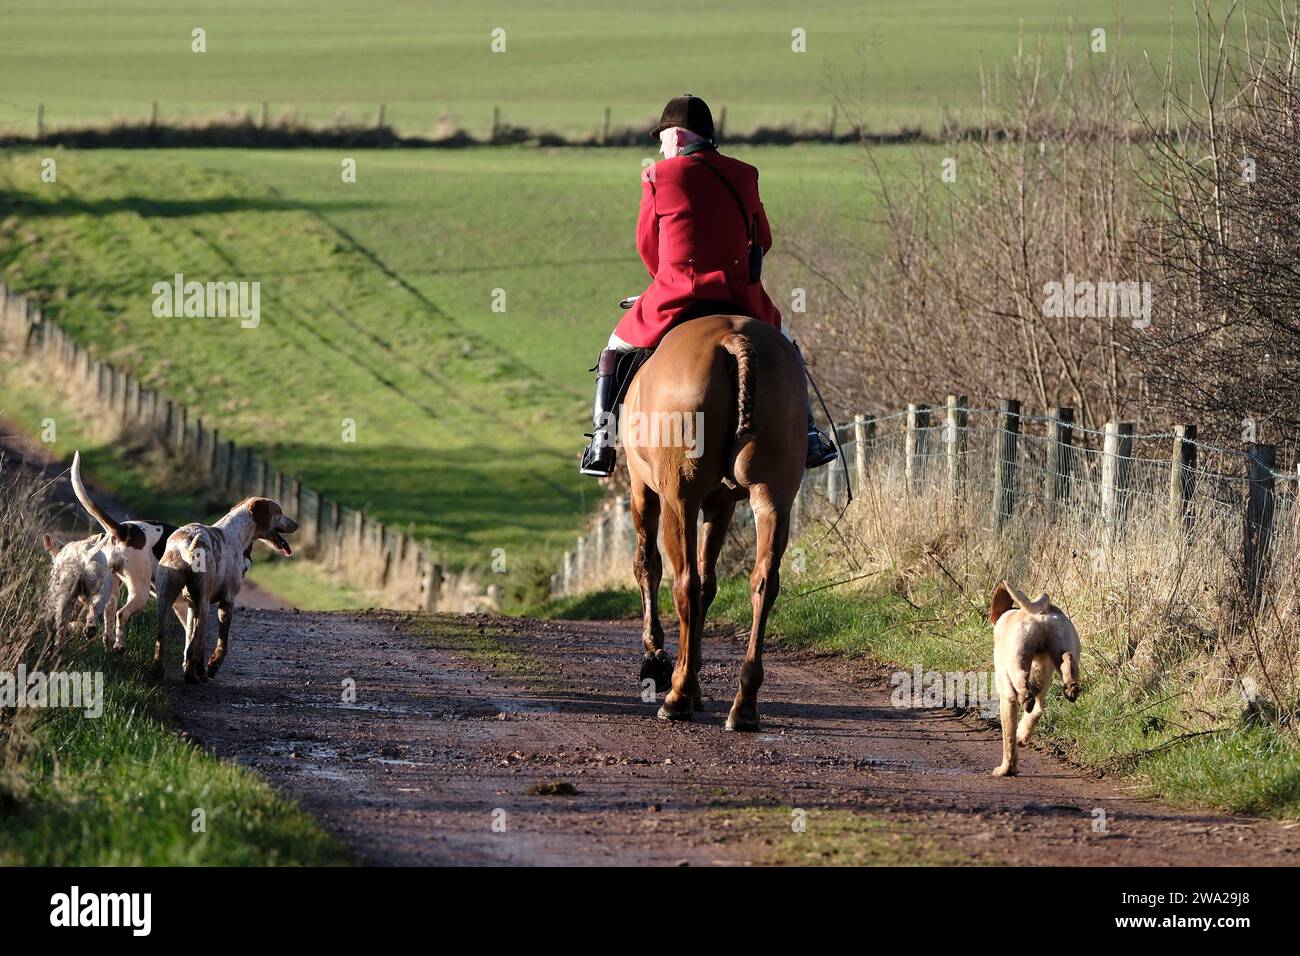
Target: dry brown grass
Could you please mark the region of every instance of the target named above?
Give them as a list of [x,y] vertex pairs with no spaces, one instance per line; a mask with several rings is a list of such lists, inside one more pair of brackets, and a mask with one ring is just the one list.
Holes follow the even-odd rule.
[[1014,515],[998,526],[992,477],[993,433],[974,432],[963,463],[968,471],[955,500],[947,491],[943,458],[928,460],[925,479],[910,490],[904,477],[901,428],[885,429],[869,460],[868,477],[833,535],[823,532],[836,513],[824,499],[814,504],[803,541],[820,540],[812,556],[823,579],[861,575],[867,586],[915,596],[937,586],[947,608],[985,611],[992,586],[1005,577],[1032,594],[1043,590],[1070,613],[1088,650],[1088,667],[1136,699],[1154,690],[1183,697],[1188,729],[1220,726],[1244,707],[1277,724],[1291,724],[1300,700],[1300,505],[1293,494],[1278,497],[1269,563],[1265,567],[1257,612],[1244,594],[1241,552],[1245,479],[1203,450],[1204,474],[1199,475],[1190,524],[1171,520],[1167,462],[1153,456],[1135,461],[1126,517],[1121,526],[1106,525],[1098,506],[1101,453],[1081,450],[1074,456],[1076,478],[1069,501],[1053,507],[1035,436],[1022,437]]
[[[42,531],[40,489],[28,480],[10,463],[0,456],[0,673],[14,674],[20,665],[25,664],[29,670],[49,670],[57,664],[62,650],[51,640],[45,621],[43,598],[50,562],[40,543]],[[6,709],[0,706],[0,803],[23,787],[18,768],[30,746],[30,734],[40,713],[27,709]]]

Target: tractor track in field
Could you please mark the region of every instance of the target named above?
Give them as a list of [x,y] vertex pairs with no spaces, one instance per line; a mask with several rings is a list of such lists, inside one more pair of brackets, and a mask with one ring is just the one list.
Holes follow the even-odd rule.
[[[688,724],[662,723],[638,694],[639,625],[380,612],[340,614],[243,609],[234,620],[230,654],[218,679],[192,688],[169,678],[178,724],[209,750],[253,768],[306,808],[371,864],[730,864],[836,862],[1122,865],[1283,865],[1300,863],[1300,827],[1165,804],[1136,796],[1130,781],[1090,776],[1037,749],[1022,751],[1022,776],[999,780],[988,773],[1000,756],[996,729],[952,711],[893,708],[883,670],[863,661],[772,648],[759,707],[765,724],[757,735],[723,731],[743,648],[728,628],[714,628],[705,640],[704,709]],[[342,700],[347,680],[355,681],[355,701]],[[790,825],[802,809],[806,830],[797,834]],[[1093,830],[1098,809],[1107,816],[1104,832]]]

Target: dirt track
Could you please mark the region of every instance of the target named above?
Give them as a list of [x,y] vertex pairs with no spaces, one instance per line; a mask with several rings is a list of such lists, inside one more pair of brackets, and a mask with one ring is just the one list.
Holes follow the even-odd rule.
[[[1043,752],[1024,752],[1021,777],[1005,781],[988,776],[998,757],[997,733],[948,711],[900,710],[888,705],[888,685],[864,663],[774,651],[768,658],[760,734],[740,735],[723,731],[742,646],[725,633],[705,639],[704,709],[690,725],[659,722],[636,688],[639,639],[632,623],[576,623],[442,616],[431,620],[393,613],[325,614],[246,609],[236,617],[230,655],[218,680],[200,687],[172,686],[180,723],[214,751],[252,766],[318,816],[367,862],[389,864],[726,864],[773,862],[943,862],[1092,864],[1300,864],[1300,828],[1164,806],[1134,797],[1117,783],[1080,774]],[[356,681],[356,702],[341,702],[346,678]],[[1093,832],[1094,809],[1107,813],[1106,832]],[[534,792],[565,783],[577,792],[569,795]],[[794,810],[805,811],[806,831],[793,832]]]

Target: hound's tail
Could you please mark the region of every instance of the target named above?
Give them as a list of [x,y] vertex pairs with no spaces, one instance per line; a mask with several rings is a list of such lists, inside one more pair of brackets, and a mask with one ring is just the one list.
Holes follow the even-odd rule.
[[1015,603],[1025,610],[1035,614],[1046,614],[1051,608],[1051,598],[1045,593],[1041,593],[1031,600],[1013,585],[1004,581],[1003,584]]
[[181,555],[187,563],[193,564],[195,554],[200,551],[206,551],[203,540],[203,535],[201,530],[196,530],[186,539],[181,543],[180,550]]
[[752,343],[748,337],[739,333],[732,332],[722,338],[719,343],[735,360],[737,371],[737,393],[738,413],[736,437],[741,438],[754,432],[752,417],[755,393],[756,361]]
[[83,507],[107,533],[114,537],[118,542],[125,543],[128,537],[127,533],[122,524],[116,521],[99,507],[89,495],[83,483],[80,472],[80,462],[79,451],[75,451],[71,471],[71,479],[75,495]]

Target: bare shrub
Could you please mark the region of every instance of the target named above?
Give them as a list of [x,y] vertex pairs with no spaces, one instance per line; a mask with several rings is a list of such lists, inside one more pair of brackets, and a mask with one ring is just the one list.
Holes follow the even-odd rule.
[[1296,74],[1300,43],[1300,7],[1282,4],[1266,21],[1247,19],[1246,4],[1233,4],[1217,20],[1207,3],[1193,5],[1199,20],[1198,73],[1191,84],[1166,81],[1160,114],[1145,118],[1150,132],[1145,169],[1157,206],[1141,233],[1143,254],[1153,263],[1162,292],[1150,333],[1136,338],[1137,358],[1153,399],[1182,420],[1203,422],[1223,435],[1244,434],[1248,440],[1294,442],[1300,435],[1300,389],[1295,376],[1300,364],[1300,326],[1295,313],[1300,296],[1300,80]]
[[1045,286],[1073,275],[1090,282],[1142,281],[1145,274],[1132,241],[1142,216],[1130,169],[1134,136],[1142,132],[1131,109],[1123,75],[1114,58],[1087,60],[1088,67],[1047,74],[1041,49],[1013,60],[1000,107],[986,88],[986,115],[979,138],[917,153],[917,174],[900,179],[874,146],[864,147],[872,193],[874,231],[829,242],[821,231],[794,247],[800,273],[814,275],[820,322],[800,332],[811,340],[831,393],[841,408],[897,408],[900,402],[959,391],[985,402],[1001,394],[1031,398],[1043,406],[1074,405],[1082,423],[1093,426],[1124,410],[1138,394],[1126,355],[1132,320],[1122,315],[1051,317],[1045,314]]

